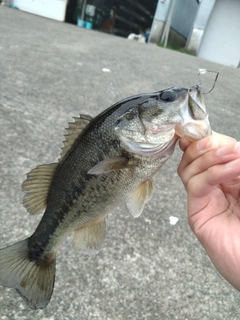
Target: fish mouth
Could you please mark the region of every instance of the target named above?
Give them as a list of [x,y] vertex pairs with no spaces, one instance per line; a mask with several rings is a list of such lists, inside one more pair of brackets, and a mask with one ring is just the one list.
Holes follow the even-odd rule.
[[195,141],[203,138],[210,135],[212,133],[204,101],[202,94],[200,85],[196,85],[188,89],[187,97],[186,105],[187,103],[187,110],[185,109],[182,114],[182,119],[183,119],[182,123],[177,125],[175,129],[176,133],[179,137],[184,137],[191,141]]
[[202,120],[206,118],[207,114],[205,105],[204,100],[202,94],[201,87],[200,85],[196,85],[188,89],[188,104],[189,110],[194,120]]

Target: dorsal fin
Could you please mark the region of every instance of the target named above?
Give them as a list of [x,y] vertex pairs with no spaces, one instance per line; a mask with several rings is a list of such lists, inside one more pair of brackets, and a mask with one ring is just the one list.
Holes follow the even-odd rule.
[[27,179],[23,182],[22,187],[23,191],[26,193],[23,199],[23,204],[24,206],[30,214],[37,214],[42,212],[46,207],[47,196],[52,179],[53,174],[54,174],[57,163],[41,165],[37,167],[30,171],[27,175]]
[[[27,179],[23,182],[22,187],[23,191],[26,193],[23,199],[23,204],[24,206],[30,214],[37,214],[42,212],[46,207],[46,203],[49,189],[52,179],[57,163],[41,165],[30,171],[27,175]],[[91,116],[87,115],[80,114],[80,117],[74,117],[75,122],[69,124],[69,128],[67,128],[66,140],[64,142],[64,146],[61,153],[59,160],[61,160],[70,148],[78,136],[87,125],[88,125],[92,118]]]
[[72,118],[76,121],[74,122],[69,122],[69,126],[70,127],[66,128],[67,133],[65,136],[66,138],[64,142],[63,141],[64,144],[59,160],[63,158],[73,144],[76,139],[82,131],[89,123],[93,118],[92,117],[88,115],[80,114],[80,116],[78,117],[74,117]]

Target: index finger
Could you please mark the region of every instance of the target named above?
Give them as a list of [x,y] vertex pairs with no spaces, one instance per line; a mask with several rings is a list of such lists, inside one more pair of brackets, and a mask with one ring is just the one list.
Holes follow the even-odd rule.
[[[179,175],[181,175],[181,173],[188,165],[201,156],[205,153],[211,150],[220,148],[220,147],[237,142],[234,138],[224,135],[216,133],[214,133],[214,134],[198,141],[189,144],[186,149],[182,157],[178,170]],[[185,143],[184,140],[183,143]]]

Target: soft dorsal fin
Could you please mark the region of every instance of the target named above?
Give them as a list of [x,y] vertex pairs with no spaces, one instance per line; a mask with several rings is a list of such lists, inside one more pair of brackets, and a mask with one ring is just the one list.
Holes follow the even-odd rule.
[[147,180],[139,185],[132,193],[128,198],[126,201],[127,208],[134,218],[139,217],[141,214],[143,210],[146,203],[151,199],[152,195],[153,188],[153,184],[152,180]]
[[102,246],[105,236],[105,230],[106,226],[105,219],[101,219],[101,220],[81,228],[75,229],[73,238],[72,243],[73,247],[74,247],[80,250],[82,254],[92,255],[97,254],[100,250]]
[[52,179],[57,163],[41,165],[30,171],[27,175],[27,179],[23,182],[22,187],[23,191],[26,193],[23,199],[23,204],[24,206],[30,214],[35,214],[42,213],[46,206],[47,197],[49,189]]
[[89,123],[93,118],[92,117],[88,115],[80,114],[80,116],[78,117],[74,117],[72,118],[76,121],[74,122],[69,122],[69,126],[70,127],[66,128],[67,133],[65,136],[66,138],[64,142],[63,141],[64,144],[59,160],[63,158],[73,144],[76,139],[82,131]]

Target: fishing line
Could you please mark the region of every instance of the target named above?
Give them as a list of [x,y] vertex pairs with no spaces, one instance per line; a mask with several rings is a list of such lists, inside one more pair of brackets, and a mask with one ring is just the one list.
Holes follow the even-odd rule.
[[215,85],[217,81],[218,77],[220,73],[223,69],[224,68],[226,67],[224,66],[218,71],[211,70],[205,69],[199,69],[198,77],[199,76],[203,75],[201,74],[212,73],[216,73],[215,79],[212,87],[208,92],[203,92],[203,94],[209,94],[215,87]]

